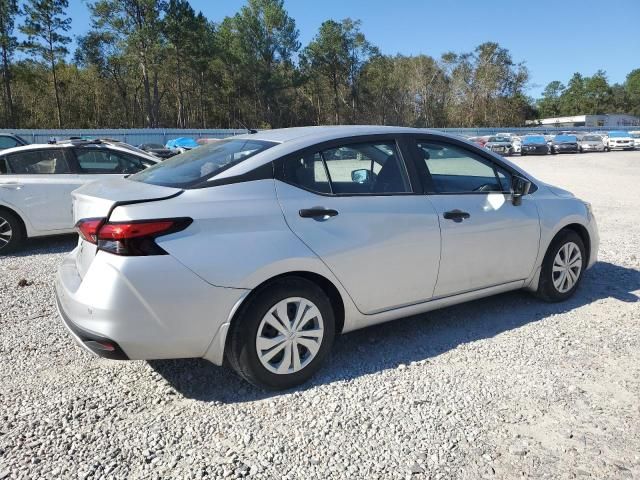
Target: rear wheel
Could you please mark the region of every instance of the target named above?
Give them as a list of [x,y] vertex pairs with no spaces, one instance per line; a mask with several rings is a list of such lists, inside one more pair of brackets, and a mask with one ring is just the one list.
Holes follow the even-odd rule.
[[11,212],[6,210],[0,209],[0,255],[8,253],[12,251],[22,243],[24,236],[22,224],[17,216]]
[[562,301],[572,296],[576,290],[582,278],[583,271],[587,264],[586,251],[582,238],[575,232],[571,230],[562,230],[551,243],[546,254],[542,265],[537,295],[545,301],[554,302]]
[[329,298],[315,283],[300,277],[289,277],[278,280],[257,292],[241,310],[232,325],[227,352],[227,358],[232,368],[244,379],[257,386],[269,389],[287,389],[303,383],[312,377],[320,367],[331,348],[335,333],[335,320]]

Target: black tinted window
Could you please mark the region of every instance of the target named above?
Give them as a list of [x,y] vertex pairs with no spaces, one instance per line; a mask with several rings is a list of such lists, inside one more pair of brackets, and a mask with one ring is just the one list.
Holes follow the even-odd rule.
[[70,173],[68,154],[64,149],[49,149],[37,151],[25,151],[9,155],[6,157],[8,173],[16,174],[63,174]]
[[511,185],[510,173],[495,164],[468,150],[452,145],[442,143],[426,141],[419,141],[417,145],[419,154],[424,160],[431,177],[435,191],[439,193],[458,193],[502,191],[506,192],[510,191]]
[[131,177],[132,180],[164,186],[183,187],[197,184],[220,173],[225,170],[277,144],[276,143],[249,139],[228,139],[222,141],[198,147],[171,158]]
[[314,192],[323,193],[331,193],[331,188],[323,161],[320,153],[316,153],[305,156],[295,157],[287,159],[284,164],[284,172],[285,178],[288,182]]
[[286,160],[284,170],[285,180],[306,189],[322,193],[345,194],[374,194],[407,193],[411,191],[410,185],[404,164],[397,150],[395,142],[366,142],[327,149],[305,157],[294,157]]
[[112,150],[107,149],[85,148],[77,148],[75,151],[81,173],[94,174],[124,174],[135,173],[145,168],[146,165],[139,159],[133,156]]

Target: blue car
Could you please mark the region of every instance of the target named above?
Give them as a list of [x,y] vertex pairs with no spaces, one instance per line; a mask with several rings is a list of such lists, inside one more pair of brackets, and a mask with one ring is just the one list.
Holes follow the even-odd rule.
[[187,137],[178,137],[180,138],[173,139],[168,141],[165,146],[168,149],[182,153],[182,152],[196,148],[200,146],[194,139]]

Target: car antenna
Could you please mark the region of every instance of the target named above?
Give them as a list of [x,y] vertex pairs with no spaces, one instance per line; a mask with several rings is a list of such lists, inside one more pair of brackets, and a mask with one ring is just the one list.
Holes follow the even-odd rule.
[[258,130],[248,128],[243,122],[238,119],[236,119],[236,122],[250,134],[254,134],[258,132]]

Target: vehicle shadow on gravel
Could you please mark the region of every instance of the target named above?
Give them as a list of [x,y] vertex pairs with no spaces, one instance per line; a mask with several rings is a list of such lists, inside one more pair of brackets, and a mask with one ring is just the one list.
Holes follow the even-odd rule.
[[67,234],[65,235],[46,237],[38,237],[27,239],[24,244],[15,251],[2,258],[21,257],[30,257],[45,254],[66,253],[71,251],[76,245],[79,237],[75,234]]
[[[554,315],[564,313],[604,298],[613,298],[625,302],[639,302],[640,298],[632,292],[640,290],[640,271],[600,261],[586,275],[580,288],[572,298],[563,303],[545,303],[523,291],[511,292],[359,330],[337,338],[330,359],[312,381],[301,387],[282,393],[287,394],[338,381],[346,381],[369,374],[437,356],[462,344],[492,337],[499,334]],[[148,363],[177,391],[187,398],[226,403],[248,402],[279,395],[281,392],[265,392],[248,384],[232,373],[230,369],[217,367],[204,360],[183,360],[153,361]]]

